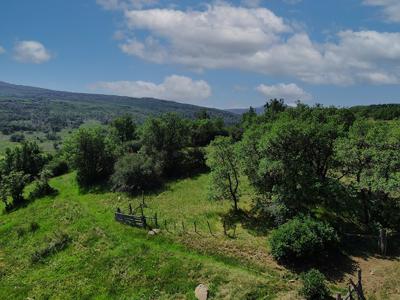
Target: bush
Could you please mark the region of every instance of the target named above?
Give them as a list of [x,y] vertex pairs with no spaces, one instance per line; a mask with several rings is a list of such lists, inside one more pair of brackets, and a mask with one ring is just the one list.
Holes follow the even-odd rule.
[[338,237],[335,231],[330,225],[307,217],[308,218],[295,218],[280,226],[272,232],[269,240],[271,248],[271,253],[277,261],[285,263],[297,263],[301,261],[310,261],[314,259],[318,259],[337,247],[338,241]]
[[154,162],[151,158],[141,153],[136,153],[132,154],[127,154],[118,160],[114,167],[115,171],[111,178],[113,190],[121,192],[126,192],[130,194],[134,194],[144,190],[149,190],[154,188],[160,186],[161,182],[159,167]]
[[30,232],[36,232],[40,227],[38,223],[33,221],[32,223],[31,221],[29,228]]
[[206,161],[204,151],[200,148],[189,148],[184,152],[183,153],[182,158],[180,162],[180,172],[179,170],[180,175],[185,176],[191,176],[204,172],[208,171],[209,169],[206,164]]
[[36,180],[34,188],[32,192],[30,193],[29,197],[31,200],[43,197],[50,195],[54,195],[57,194],[57,190],[50,186],[49,184],[50,172],[46,170],[45,170],[41,172],[40,177]]
[[64,160],[60,158],[54,158],[46,167],[46,169],[53,175],[51,176],[57,177],[65,174],[68,173],[69,169],[68,163]]
[[10,141],[13,142],[23,142],[25,139],[25,135],[21,133],[14,133],[16,134],[12,134],[10,137]]
[[62,233],[57,235],[51,240],[50,241],[47,246],[34,252],[31,257],[31,262],[34,263],[42,262],[44,259],[61,251],[65,249],[71,242],[72,241],[69,235],[65,233]]
[[304,297],[305,299],[310,300],[321,300],[328,299],[329,295],[329,291],[325,283],[325,277],[322,273],[315,269],[309,270],[309,272],[302,274],[301,278],[303,283],[303,285],[300,291],[300,295]]

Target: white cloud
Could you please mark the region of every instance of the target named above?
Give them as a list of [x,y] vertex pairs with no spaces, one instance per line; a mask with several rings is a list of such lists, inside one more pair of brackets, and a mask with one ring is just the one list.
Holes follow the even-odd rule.
[[148,97],[168,100],[172,100],[190,103],[195,103],[199,101],[204,100],[210,97],[212,92],[208,83],[202,80],[195,81],[188,77],[175,75],[167,76],[162,83],[158,84],[152,82],[140,81],[125,81],[103,82],[99,82],[92,85],[91,89],[123,96],[138,97]]
[[149,6],[156,4],[159,0],[96,0],[97,4],[98,4],[107,10],[117,10],[136,9],[140,9],[144,7]]
[[52,57],[48,50],[44,47],[44,45],[39,42],[35,41],[20,41],[16,43],[14,50],[14,58],[18,61],[24,63],[29,63],[40,64],[49,61]]
[[4,48],[0,45],[0,54],[2,54],[6,52]]
[[263,84],[259,85],[256,89],[265,96],[269,99],[275,99],[275,98],[279,99],[283,98],[288,102],[293,102],[298,100],[307,101],[311,100],[312,96],[294,83],[287,84],[281,83],[274,85],[267,85]]
[[[125,10],[126,28],[127,35],[120,46],[124,53],[160,64],[170,63],[183,65],[194,70],[230,68],[262,73],[273,76],[283,76],[314,84],[350,85],[359,83],[390,84],[400,83],[400,69],[397,64],[400,59],[400,33],[392,33],[372,31],[342,31],[337,33],[334,42],[318,43],[312,41],[307,33],[292,27],[284,20],[266,8],[257,8],[235,7],[223,2],[217,2],[217,4],[209,5],[203,10],[152,9],[138,10]],[[148,34],[144,39],[138,39],[137,32]]]
[[363,1],[364,5],[381,7],[383,11],[385,17],[388,21],[395,22],[400,22],[400,1],[398,0],[365,0]]

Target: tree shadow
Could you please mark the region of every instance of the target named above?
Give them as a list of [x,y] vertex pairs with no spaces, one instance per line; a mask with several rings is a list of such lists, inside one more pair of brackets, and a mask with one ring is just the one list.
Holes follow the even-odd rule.
[[46,198],[55,199],[59,193],[56,189],[51,194],[45,195],[38,197],[34,197],[30,195],[26,198],[25,198],[21,201],[15,202],[17,203],[12,202],[7,204],[2,212],[8,214],[16,211],[22,208],[26,208],[27,207],[37,200],[39,200],[43,198]]

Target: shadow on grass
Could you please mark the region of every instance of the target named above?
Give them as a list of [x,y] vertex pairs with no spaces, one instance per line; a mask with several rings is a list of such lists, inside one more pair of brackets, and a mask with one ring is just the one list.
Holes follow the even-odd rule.
[[52,190],[51,194],[45,195],[39,197],[29,195],[25,200],[25,197],[22,201],[16,202],[18,203],[8,202],[5,206],[3,213],[4,213],[8,214],[16,211],[22,208],[28,207],[31,204],[37,200],[39,200],[42,198],[46,198],[55,199],[59,193],[57,190]]

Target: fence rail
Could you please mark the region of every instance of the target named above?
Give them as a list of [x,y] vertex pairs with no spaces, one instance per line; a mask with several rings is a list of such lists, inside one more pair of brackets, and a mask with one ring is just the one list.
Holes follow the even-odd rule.
[[357,276],[357,283],[355,283],[351,278],[349,281],[348,294],[347,292],[346,296],[342,297],[341,294],[337,294],[336,300],[351,300],[355,299],[354,294],[356,295],[358,300],[366,300],[363,290],[362,281],[362,273],[361,269],[358,269]]

